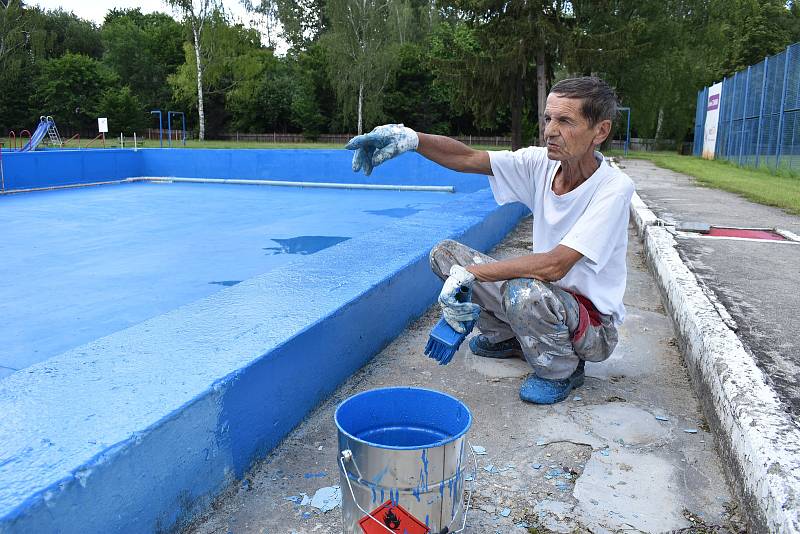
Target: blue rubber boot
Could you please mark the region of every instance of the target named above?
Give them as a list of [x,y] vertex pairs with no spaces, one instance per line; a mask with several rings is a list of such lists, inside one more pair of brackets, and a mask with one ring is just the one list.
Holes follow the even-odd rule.
[[541,378],[535,375],[531,375],[522,385],[520,391],[520,398],[524,401],[536,404],[553,404],[562,401],[567,398],[570,392],[584,384],[584,369],[585,365],[584,361],[580,361],[577,369],[571,376],[565,379],[556,380],[552,380]]

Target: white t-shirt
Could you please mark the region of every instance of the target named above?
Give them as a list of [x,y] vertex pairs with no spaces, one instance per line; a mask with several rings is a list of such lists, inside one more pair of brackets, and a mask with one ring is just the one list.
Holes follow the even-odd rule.
[[626,260],[629,207],[635,185],[628,176],[608,164],[599,152],[594,153],[600,165],[593,175],[575,189],[562,195],[556,195],[552,189],[552,181],[561,162],[547,159],[547,148],[531,147],[513,151],[489,151],[493,176],[488,177],[495,200],[500,204],[518,201],[529,207],[533,214],[533,253],[548,252],[560,244],[580,252],[583,256],[556,285],[582,295],[589,299],[600,313],[612,316],[616,325],[622,324],[625,314],[623,300],[627,275]]

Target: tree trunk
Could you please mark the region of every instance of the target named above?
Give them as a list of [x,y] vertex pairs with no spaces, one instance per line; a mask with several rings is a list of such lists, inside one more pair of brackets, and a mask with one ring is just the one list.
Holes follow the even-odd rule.
[[546,55],[544,50],[539,50],[536,55],[537,71],[537,109],[539,129],[538,146],[546,146],[544,134],[545,130],[545,112],[547,96],[548,96]]
[[662,131],[663,121],[664,112],[663,107],[659,107],[655,137],[656,140],[660,140],[662,135]]
[[363,132],[363,98],[364,84],[362,81],[359,86],[358,103],[358,121],[357,132],[360,136]]
[[194,26],[192,29],[194,40],[194,45],[197,67],[197,81],[198,103],[199,127],[199,140],[203,141],[205,138],[205,123],[203,97],[202,71],[201,56],[201,47],[199,31]]
[[522,116],[524,104],[524,79],[520,73],[516,77],[512,98],[511,107],[511,138],[512,150],[517,150],[522,148]]

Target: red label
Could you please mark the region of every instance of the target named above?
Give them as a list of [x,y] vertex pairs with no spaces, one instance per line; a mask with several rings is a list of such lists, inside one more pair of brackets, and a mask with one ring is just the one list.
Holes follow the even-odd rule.
[[391,500],[388,500],[373,511],[368,515],[364,517],[358,522],[364,534],[386,534],[387,530],[401,534],[427,534],[431,531],[425,524],[421,522],[413,516],[399,504],[393,504]]

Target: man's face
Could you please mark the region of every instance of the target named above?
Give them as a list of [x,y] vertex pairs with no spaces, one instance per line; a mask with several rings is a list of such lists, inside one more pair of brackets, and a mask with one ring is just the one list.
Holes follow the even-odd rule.
[[549,159],[558,161],[579,160],[589,152],[593,152],[595,147],[604,141],[610,130],[611,123],[607,120],[599,122],[592,127],[581,112],[582,99],[559,96],[552,93],[548,96],[545,111],[545,138]]

